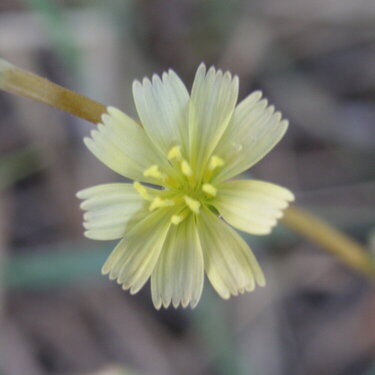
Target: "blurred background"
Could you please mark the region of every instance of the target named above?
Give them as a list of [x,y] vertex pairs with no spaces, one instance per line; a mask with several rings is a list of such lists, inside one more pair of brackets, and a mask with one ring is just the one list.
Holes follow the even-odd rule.
[[[195,310],[154,310],[147,287],[133,297],[100,274],[100,269],[114,243],[84,240],[77,191],[92,185],[121,179],[98,162],[83,145],[82,137],[92,129],[91,124],[37,103],[0,92],[0,254],[2,267],[0,289],[0,375],[7,375],[177,375],[375,375],[375,293],[372,285],[315,246],[279,225],[269,237],[246,237],[265,271],[268,284],[252,293],[225,301],[220,299],[206,282],[202,300]],[[131,115],[135,114],[131,93],[131,81],[172,68],[181,76],[190,89],[195,70],[201,61],[240,75],[240,99],[259,88],[292,123],[286,136],[273,152],[250,171],[253,176],[290,187],[296,194],[298,204],[321,216],[356,238],[375,255],[375,0],[161,0],[145,1],[107,0],[0,0],[0,56],[17,65],[106,104],[117,106]]]

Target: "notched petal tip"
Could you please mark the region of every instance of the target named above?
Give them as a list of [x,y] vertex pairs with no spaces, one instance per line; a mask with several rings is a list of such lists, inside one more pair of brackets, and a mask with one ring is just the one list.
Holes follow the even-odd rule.
[[[142,81],[142,85],[144,88],[148,88],[152,87],[152,84],[149,78],[148,77],[144,77]],[[153,75],[156,76],[156,74]]]
[[227,292],[224,293],[223,291],[219,292],[217,289],[217,291],[221,298],[225,300],[229,300],[231,296],[231,293]]
[[110,123],[111,119],[112,116],[107,112],[104,112],[101,116],[101,122],[97,123],[97,129],[101,130],[104,126],[104,125],[108,125]]
[[192,309],[196,308],[197,305],[199,301],[199,299],[193,299],[195,300],[191,300],[190,303],[190,308]]
[[90,227],[90,223],[86,221],[85,220],[82,224],[82,225],[86,230],[90,230],[91,228]]
[[[186,299],[181,301],[180,302],[180,306],[181,304],[182,308],[186,308],[188,307],[190,303],[190,299]],[[178,303],[177,306],[178,308]]]
[[206,64],[203,62],[201,62],[198,67],[197,69],[197,73],[199,70],[199,72],[203,71],[205,72],[207,68],[206,69]]
[[87,189],[85,189],[78,191],[76,194],[76,196],[77,198],[83,200],[81,199],[86,199],[85,196],[86,198],[86,194],[85,194]]
[[282,135],[285,134],[285,133],[289,126],[289,120],[285,119],[284,118],[281,122],[280,120],[279,126],[283,128],[283,132]]
[[103,239],[97,231],[89,229],[89,230],[84,231],[84,236],[87,238],[91,240],[96,240],[105,241],[108,239]]
[[253,283],[252,283],[244,288],[244,292],[242,293],[249,292],[253,292],[255,290],[256,284],[254,279]]
[[260,90],[255,90],[257,91],[254,91],[251,95],[255,100],[256,101],[260,100],[262,98],[263,94],[264,93]]
[[291,202],[295,201],[295,196],[293,192],[287,189],[286,188],[287,193],[287,197],[286,198],[287,202]]
[[164,71],[161,76],[162,81],[165,85],[165,83],[170,77],[171,75],[172,77],[171,70],[167,70],[169,71]]
[[109,115],[113,115],[122,114],[122,111],[117,108],[113,106],[107,106],[107,112]]
[[103,275],[107,275],[110,271],[111,268],[108,266],[107,262],[102,266],[101,270],[101,274]]
[[153,300],[153,304],[156,310],[160,310],[162,305],[161,302],[161,301],[156,302],[154,301]]
[[263,98],[259,101],[258,105],[259,103],[259,107],[260,111],[261,109],[265,110],[269,104],[269,103],[268,99],[264,98]]
[[155,85],[161,84],[162,82],[161,78],[155,73],[152,76],[152,84]]
[[275,111],[275,106],[273,105],[269,105],[267,109],[267,111],[269,114],[273,114],[274,118],[276,118],[276,116],[280,117],[281,120],[281,113],[279,112],[274,113]]
[[137,287],[131,286],[130,288],[125,286],[124,284],[122,287],[123,290],[128,290],[129,288],[129,293],[132,295],[134,295],[138,293],[143,286],[144,285],[137,285]]
[[215,79],[219,79],[219,77],[220,73],[217,72],[215,67],[213,66],[211,66],[208,70],[203,78],[204,82],[208,85],[209,84],[213,84],[215,81]]
[[100,238],[95,234],[97,234],[96,231],[89,230],[85,230],[87,231],[84,231],[84,236],[89,239],[94,240],[101,240],[101,238]]
[[[85,146],[91,150],[90,147],[92,147],[94,143],[92,138],[88,137],[84,137],[83,140],[83,144],[84,142]],[[91,131],[91,137],[94,137],[95,135],[94,131]]]
[[86,211],[85,213],[84,211],[83,217],[84,221],[90,221],[92,217],[92,212]]
[[169,68],[167,72],[163,72],[165,73],[171,77],[178,77],[178,74],[171,68]]
[[132,84],[132,87],[133,91],[136,90],[138,90],[142,88],[142,83],[138,80],[134,80]]
[[[168,307],[171,306],[173,306],[174,309],[178,309],[180,305],[181,301],[179,300],[177,301],[172,301],[172,303],[168,305]],[[183,307],[182,303],[181,306]]]
[[88,209],[89,204],[88,202],[88,198],[84,197],[86,198],[81,198],[79,199],[84,199],[84,201],[80,203],[80,209],[84,211],[87,211]]
[[282,186],[276,185],[273,186],[278,190],[275,190],[276,194],[279,194],[279,197],[284,200],[284,206],[279,208],[283,209],[287,208],[289,205],[289,203],[295,200],[295,196],[293,192],[290,190]]
[[97,126],[97,133],[96,131],[95,136],[99,135],[100,133],[103,134],[105,132],[106,128],[106,126],[110,120],[110,117],[106,114],[103,115],[104,119],[103,123],[98,123]]
[[265,278],[262,272],[262,275],[258,275],[256,278],[257,285],[261,287],[265,287],[267,283]]

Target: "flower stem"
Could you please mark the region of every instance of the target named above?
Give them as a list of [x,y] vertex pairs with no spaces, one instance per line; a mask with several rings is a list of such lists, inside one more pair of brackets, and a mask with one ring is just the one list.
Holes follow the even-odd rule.
[[[0,58],[0,89],[14,94],[30,98],[40,102],[64,111],[93,123],[100,123],[101,115],[106,112],[106,106],[88,98],[49,81],[32,73],[23,70]],[[296,207],[291,207],[286,211],[282,221],[286,226],[317,244],[327,251],[335,255],[347,265],[374,280],[375,280],[375,263],[371,257],[361,245],[354,240],[315,216]]]
[[106,111],[106,106],[79,94],[65,88],[39,76],[21,69],[0,58],[0,89],[10,93],[30,98],[84,119],[90,122],[96,123],[100,122],[101,115]]
[[375,281],[375,261],[363,246],[350,237],[341,232],[316,216],[297,207],[293,206],[286,210],[285,214],[282,220],[283,224],[301,235],[307,238],[338,258],[349,267],[356,270],[371,279]]

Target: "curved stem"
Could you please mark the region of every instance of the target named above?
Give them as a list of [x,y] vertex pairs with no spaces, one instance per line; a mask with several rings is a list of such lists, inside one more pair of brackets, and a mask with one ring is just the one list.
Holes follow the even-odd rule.
[[339,258],[345,264],[375,281],[375,263],[371,256],[363,246],[350,237],[336,229],[326,222],[316,216],[297,207],[293,206],[286,210],[285,214],[282,220],[283,224],[321,247],[325,250]]

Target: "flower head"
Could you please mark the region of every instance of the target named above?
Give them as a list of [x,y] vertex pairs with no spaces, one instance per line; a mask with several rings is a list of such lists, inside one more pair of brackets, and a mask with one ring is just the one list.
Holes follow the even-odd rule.
[[251,167],[274,147],[286,131],[288,124],[262,96],[260,92],[254,92],[236,106],[238,91],[238,78],[211,67],[208,71],[203,63],[198,67],[190,96],[179,77],[172,71],[133,84],[133,96],[141,125],[117,109],[109,106],[101,122],[84,142],[95,156],[107,166],[121,175],[134,180],[133,184],[125,183],[104,184],[80,191],[77,196],[83,200],[85,236],[99,240],[121,239],[104,265],[102,271],[132,293],[138,292],[150,277],[153,302],[156,308],[181,305],[194,307],[200,299],[205,273],[216,291],[223,298],[253,290],[256,284],[265,285],[264,276],[253,254],[246,243],[230,226],[254,235],[268,234],[294,196],[289,190],[273,184],[256,180],[230,180],[235,176]]

